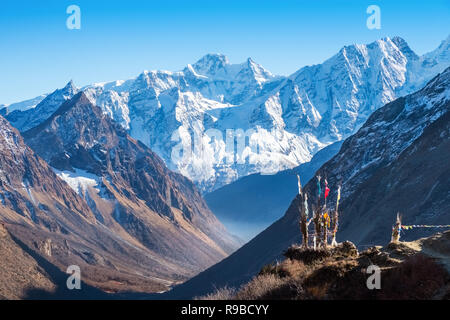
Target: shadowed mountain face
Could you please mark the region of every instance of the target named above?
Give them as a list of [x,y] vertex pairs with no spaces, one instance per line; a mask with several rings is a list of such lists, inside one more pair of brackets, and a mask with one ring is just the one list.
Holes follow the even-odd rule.
[[[429,82],[425,88],[413,94],[392,102],[373,114],[358,133],[346,140],[338,154],[318,171],[319,175],[326,176],[331,186],[341,181],[343,186],[339,240],[349,239],[358,245],[369,245],[373,243],[386,244],[390,239],[390,231],[398,211],[403,215],[403,224],[448,224],[450,204],[450,157],[449,146],[450,124],[449,120],[450,100],[450,67]],[[405,232],[404,238],[411,240],[430,234],[425,228]],[[315,185],[310,184],[307,189],[313,194]],[[335,199],[336,190],[332,190],[331,199]]]
[[27,295],[27,287],[35,288],[37,290],[55,290],[55,285],[50,276],[45,273],[34,259],[23,251],[20,247],[11,237],[4,226],[0,224],[0,246],[1,260],[0,264],[1,268],[0,277],[0,300],[5,299],[19,299]]
[[[359,245],[388,243],[397,211],[402,211],[404,224],[448,224],[450,199],[449,180],[450,92],[450,67],[428,83],[422,90],[391,102],[375,112],[358,132],[345,141],[338,154],[320,168],[317,173],[327,178],[332,190],[329,197],[331,204],[336,200],[336,186],[341,182],[343,189],[340,208],[340,228],[338,232],[338,241],[349,240]],[[231,256],[173,290],[168,297],[182,298],[196,296],[213,291],[214,287],[237,286],[247,281],[259,271],[263,265],[280,258],[281,253],[292,244],[300,242],[299,217],[299,197],[296,197],[283,217],[261,233]],[[304,191],[310,195],[311,203],[316,201],[317,188],[316,181],[312,180],[305,186]],[[425,235],[423,229],[416,231],[407,231],[402,235],[406,240]]]
[[48,119],[38,126],[24,133],[25,140],[30,147],[53,167],[59,176],[67,182],[87,202],[95,217],[95,221],[139,247],[145,248],[155,255],[170,261],[169,265],[177,266],[181,275],[185,276],[192,275],[223,258],[236,248],[236,244],[208,208],[193,184],[186,178],[167,169],[162,160],[146,146],[128,136],[125,130],[92,104],[82,92],[65,103]]

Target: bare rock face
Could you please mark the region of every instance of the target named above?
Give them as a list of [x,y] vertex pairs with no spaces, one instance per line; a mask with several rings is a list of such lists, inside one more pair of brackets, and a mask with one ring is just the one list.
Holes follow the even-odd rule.
[[7,231],[3,224],[0,224],[0,237],[6,237],[7,235]]
[[17,130],[10,126],[4,118],[0,117],[0,161],[2,165],[0,169],[0,208],[13,210],[15,214],[3,214],[2,219],[8,221],[27,221],[42,225],[49,229],[64,230],[64,225],[48,213],[58,211],[71,217],[83,218],[90,222],[94,221],[94,216],[85,202],[71,189],[62,180],[58,178],[44,161],[33,153],[25,144]]
[[40,251],[46,255],[50,257],[52,256],[52,243],[51,239],[46,239],[45,241],[39,244],[39,251]]

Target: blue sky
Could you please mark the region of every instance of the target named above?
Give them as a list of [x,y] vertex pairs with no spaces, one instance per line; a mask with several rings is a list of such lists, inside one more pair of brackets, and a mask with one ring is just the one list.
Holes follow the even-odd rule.
[[[306,65],[320,63],[338,51],[343,45],[355,43],[367,43],[386,36],[402,36],[419,55],[435,49],[450,33],[450,0],[408,0],[365,1],[338,0],[218,1],[214,0],[190,1],[167,0],[163,1],[121,1],[69,0],[39,1],[1,0],[0,8],[0,104],[24,100],[63,86],[72,78],[77,86],[97,82],[131,78],[137,76],[141,71],[155,69],[180,70],[189,63],[193,63],[205,54],[217,52],[227,55],[232,63],[239,63],[250,57],[273,73],[287,75]],[[81,30],[67,30],[66,25],[66,8],[73,3],[81,8]],[[373,3],[381,8],[381,30],[369,30],[366,26],[366,8]]]

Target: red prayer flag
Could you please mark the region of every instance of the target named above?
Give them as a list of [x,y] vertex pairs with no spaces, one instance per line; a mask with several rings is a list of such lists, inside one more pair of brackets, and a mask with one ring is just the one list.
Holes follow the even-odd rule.
[[326,199],[328,195],[330,190],[327,186],[325,189],[325,197]]
[[324,198],[326,199],[328,197],[330,190],[328,187],[328,184],[326,179],[325,182],[325,187]]

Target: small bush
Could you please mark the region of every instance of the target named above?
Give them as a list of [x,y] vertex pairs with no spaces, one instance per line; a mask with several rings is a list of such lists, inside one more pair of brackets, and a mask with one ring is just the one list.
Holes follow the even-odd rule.
[[301,283],[301,280],[297,279],[289,278],[285,278],[282,284],[273,288],[273,289],[267,291],[264,295],[259,298],[265,300],[285,300],[302,299],[305,295],[303,287]]
[[300,261],[296,260],[286,259],[282,263],[278,263],[274,265],[270,264],[264,266],[261,270],[258,275],[275,275],[281,278],[290,277],[305,277],[309,272],[310,268]]
[[323,285],[319,285],[311,287],[306,288],[306,292],[310,299],[319,300],[325,299],[326,296],[329,288],[327,284],[321,284]]
[[270,264],[263,266],[261,270],[258,275],[276,275],[280,277],[284,277],[285,276],[282,271],[280,266],[277,262],[277,264]]
[[284,256],[292,260],[297,260],[302,262],[307,265],[315,263],[319,263],[331,256],[331,251],[327,249],[319,249],[315,250],[311,248],[306,249],[304,248],[296,247],[292,246],[284,252]]
[[224,288],[217,289],[212,293],[199,297],[195,297],[194,300],[230,300],[234,298],[236,291],[234,288],[226,287],[222,287]]
[[283,286],[287,282],[279,277],[273,274],[265,274],[256,276],[253,280],[241,287],[237,294],[236,294],[235,298],[239,300],[251,300],[268,299],[267,297],[269,293]]
[[286,259],[281,264],[279,268],[280,269],[279,274],[284,276],[287,277],[291,277],[299,279],[303,279],[307,277],[310,273],[312,268],[311,268],[303,263],[302,261]]
[[430,299],[436,294],[438,290],[446,285],[448,275],[445,269],[431,258],[419,254],[409,258],[402,263],[399,267],[388,270],[386,273],[382,273],[381,284],[381,289],[378,295],[378,299],[399,299],[403,300],[426,299]]

